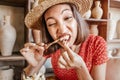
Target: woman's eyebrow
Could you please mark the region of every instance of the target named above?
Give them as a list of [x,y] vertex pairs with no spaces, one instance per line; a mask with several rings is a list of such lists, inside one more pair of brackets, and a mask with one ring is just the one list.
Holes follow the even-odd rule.
[[70,11],[70,9],[66,9],[62,10],[61,14],[63,14],[63,12],[68,11]]
[[49,17],[45,20],[48,21],[50,19],[55,19],[53,17]]

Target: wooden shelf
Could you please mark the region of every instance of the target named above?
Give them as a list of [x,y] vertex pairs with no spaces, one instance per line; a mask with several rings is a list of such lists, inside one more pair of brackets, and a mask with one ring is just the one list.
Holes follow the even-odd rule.
[[0,5],[15,6],[18,7],[25,7],[27,0],[0,0]]
[[91,18],[89,19],[84,19],[90,24],[107,24],[108,20],[106,19],[95,19]]
[[120,39],[115,39],[111,40],[106,41],[109,43],[120,43]]
[[0,61],[14,61],[25,60],[25,58],[23,56],[19,55],[14,55],[10,56],[0,56]]
[[110,7],[116,8],[120,8],[120,0],[110,0]]

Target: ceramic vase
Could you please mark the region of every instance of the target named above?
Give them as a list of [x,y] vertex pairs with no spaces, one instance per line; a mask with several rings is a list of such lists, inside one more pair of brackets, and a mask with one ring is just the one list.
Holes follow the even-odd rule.
[[116,24],[115,20],[110,19],[109,21],[108,28],[108,39],[111,40],[113,39],[115,34],[116,28]]
[[[117,35],[117,37],[120,41],[120,20],[117,21],[116,29]],[[119,56],[120,58],[120,49],[118,49],[116,56]]]
[[1,23],[0,28],[0,41],[1,55],[4,56],[11,56],[12,55],[12,51],[14,46],[14,44],[16,40],[16,32],[15,28],[11,25],[10,20],[10,16],[4,16],[4,18],[1,22],[0,25]]
[[92,10],[92,14],[91,12],[93,18],[97,19],[101,19],[103,14],[103,9],[101,7],[101,2],[99,1],[95,1],[95,6]]
[[117,38],[120,39],[120,20],[117,21],[116,30],[117,34]]
[[83,18],[89,19],[91,16],[91,10],[88,10],[83,16]]
[[38,44],[41,43],[41,34],[40,30],[32,30],[32,34],[34,42]]
[[91,25],[90,26],[90,33],[96,35],[98,35],[99,31],[98,30],[98,25],[94,24],[93,24]]
[[14,74],[14,70],[13,69],[6,66],[1,68],[0,69],[0,80],[15,80],[13,78]]

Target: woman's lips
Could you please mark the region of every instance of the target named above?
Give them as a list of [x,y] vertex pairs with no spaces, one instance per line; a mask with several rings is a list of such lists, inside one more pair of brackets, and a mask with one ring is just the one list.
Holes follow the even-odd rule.
[[67,35],[64,35],[60,37],[60,41],[69,41],[70,39],[70,35],[66,34]]

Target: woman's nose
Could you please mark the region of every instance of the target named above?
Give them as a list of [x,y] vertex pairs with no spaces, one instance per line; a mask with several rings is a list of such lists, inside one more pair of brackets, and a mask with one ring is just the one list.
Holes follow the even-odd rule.
[[66,29],[66,25],[63,23],[64,24],[60,24],[58,28],[58,33],[60,34],[65,33]]

